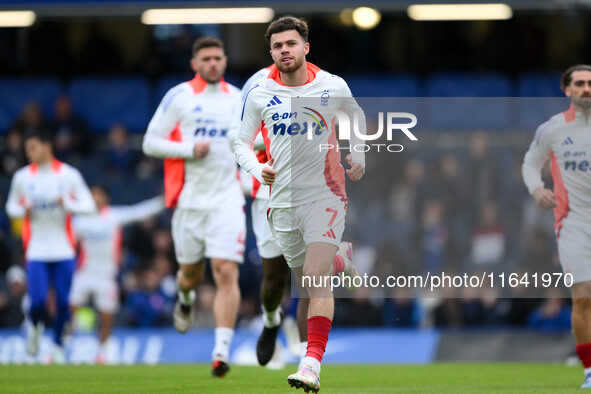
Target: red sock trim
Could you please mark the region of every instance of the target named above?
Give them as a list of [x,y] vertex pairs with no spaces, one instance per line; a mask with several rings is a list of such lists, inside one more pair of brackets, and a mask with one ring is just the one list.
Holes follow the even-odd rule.
[[576,346],[576,351],[578,355],[579,358],[583,364],[584,368],[590,368],[591,366],[591,343],[584,343],[586,344],[581,344]]
[[326,317],[322,316],[312,316],[307,321],[307,326],[308,332],[307,337],[308,341],[306,357],[312,357],[321,362],[324,354],[330,330],[332,325],[332,321]]
[[335,255],[335,257],[333,261],[333,275],[337,275],[339,273],[344,271],[345,267],[345,261],[343,257],[339,255]]

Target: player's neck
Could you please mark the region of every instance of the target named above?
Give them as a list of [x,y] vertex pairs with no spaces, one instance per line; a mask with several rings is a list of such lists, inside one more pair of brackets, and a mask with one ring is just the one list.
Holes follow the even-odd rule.
[[280,72],[280,78],[284,85],[289,86],[300,86],[306,84],[308,80],[308,74],[306,61],[304,61],[302,65],[296,70],[290,73],[286,73]]
[[50,156],[44,157],[42,158],[35,163],[36,164],[40,166],[47,165],[51,164],[52,163],[54,159],[53,155],[48,155]]
[[591,115],[591,108],[582,108],[578,106],[574,106],[575,111],[580,113],[588,120]]

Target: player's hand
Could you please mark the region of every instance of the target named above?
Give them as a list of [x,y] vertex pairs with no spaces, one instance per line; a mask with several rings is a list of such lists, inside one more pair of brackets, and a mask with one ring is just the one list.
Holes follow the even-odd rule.
[[204,158],[209,152],[210,146],[210,142],[197,142],[194,146],[194,158]]
[[274,158],[272,158],[266,164],[262,171],[262,177],[266,185],[270,185],[269,186],[273,184],[275,180],[277,172],[277,170],[273,169],[272,166],[274,163]]
[[553,191],[549,189],[542,187],[538,187],[533,191],[533,196],[538,206],[544,210],[548,210],[557,206],[557,203]]
[[363,176],[365,172],[365,170],[363,166],[359,163],[353,162],[352,159],[352,155],[350,154],[346,156],[345,160],[351,167],[352,168],[346,170],[346,172],[351,180],[354,181],[359,181]]

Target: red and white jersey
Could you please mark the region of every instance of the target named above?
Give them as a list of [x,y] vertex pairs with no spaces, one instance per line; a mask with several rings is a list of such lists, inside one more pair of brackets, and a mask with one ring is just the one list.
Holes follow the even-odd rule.
[[[194,79],[170,89],[163,99],[149,124],[143,143],[143,152],[150,156],[164,158],[166,206],[171,207],[206,210],[216,208],[222,205],[244,205],[244,198],[237,174],[237,165],[228,140],[228,132],[233,112],[239,108],[240,100],[240,90],[223,81],[216,84],[209,84],[198,75]],[[201,141],[211,143],[208,155],[201,159],[193,158],[194,144]]]
[[[340,152],[335,149],[319,149],[320,146],[338,146],[334,125],[336,116],[328,115],[315,123],[315,117],[300,109],[292,108],[291,98],[297,97],[321,99],[328,112],[332,109],[341,109],[344,102],[350,104],[352,95],[344,80],[323,70],[307,62],[308,80],[306,84],[299,86],[286,86],[281,82],[279,70],[273,64],[266,79],[260,80],[246,92],[246,98],[241,113],[241,121],[234,146],[234,150],[238,163],[247,171],[263,183],[262,169],[266,166],[259,162],[253,148],[256,135],[260,128],[267,129],[266,138],[263,134],[268,153],[274,160],[273,168],[278,171],[275,182],[271,188],[269,207],[282,208],[301,205],[335,195],[346,201],[344,170],[340,163]],[[353,161],[364,164],[364,154],[360,152],[353,152]],[[361,110],[359,122],[359,130],[365,135],[365,118]],[[308,138],[311,133],[312,139]]]
[[164,198],[159,196],[134,205],[126,206],[107,206],[101,209],[98,213],[93,215],[75,216],[73,222],[75,235],[79,241],[80,250],[78,258],[77,272],[87,274],[93,277],[103,279],[115,279],[119,268],[122,244],[122,226],[145,219],[156,214],[165,208]]
[[524,181],[531,195],[537,187],[545,186],[541,178],[541,170],[547,159],[551,160],[551,171],[554,184],[554,192],[557,204],[554,210],[555,220],[555,231],[558,236],[564,219],[568,218],[569,222],[576,223],[588,226],[591,215],[591,119],[586,118],[572,107],[562,113],[555,115],[537,129],[533,142],[525,156],[522,171]]
[[[31,164],[17,171],[13,178],[6,206],[7,214],[13,218],[25,218],[22,229],[22,236],[26,259],[47,262],[73,259],[76,254],[75,246],[76,242],[72,226],[71,214],[89,214],[96,211],[96,206],[90,192],[79,171],[69,165],[54,159],[51,163],[41,165]],[[30,207],[30,216],[26,213]]]

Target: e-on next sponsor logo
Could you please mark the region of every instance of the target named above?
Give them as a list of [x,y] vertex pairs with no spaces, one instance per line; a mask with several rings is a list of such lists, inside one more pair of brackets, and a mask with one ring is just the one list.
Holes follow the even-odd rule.
[[[273,135],[303,135],[308,134],[308,139],[312,139],[312,134],[321,135],[323,131],[328,131],[327,123],[323,115],[314,109],[307,107],[303,108],[310,112],[303,111],[302,113],[311,119],[300,123],[300,122],[293,120],[298,118],[298,112],[286,112],[282,114],[274,113],[271,118],[276,122],[280,120],[292,120],[288,126],[284,123],[274,123],[272,131]],[[307,133],[311,130],[311,133]]]

